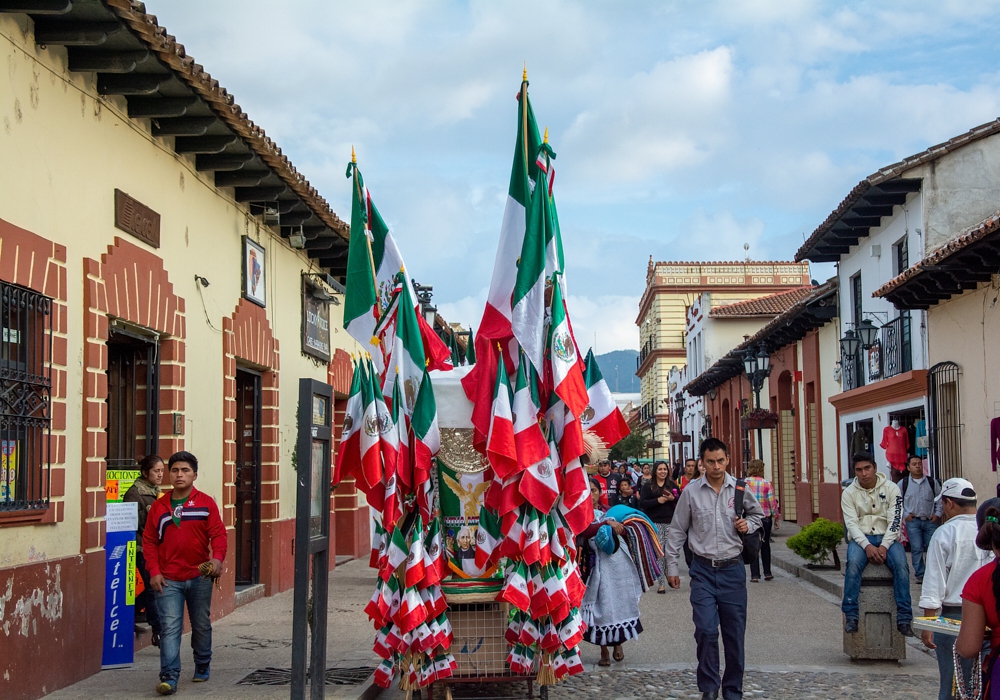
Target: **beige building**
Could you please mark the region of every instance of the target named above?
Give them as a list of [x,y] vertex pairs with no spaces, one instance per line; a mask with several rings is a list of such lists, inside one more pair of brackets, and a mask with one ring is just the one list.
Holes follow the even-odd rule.
[[972,481],[981,499],[997,495],[1000,458],[1000,375],[995,364],[995,349],[1000,343],[1000,316],[997,312],[997,300],[1000,287],[1000,215],[998,211],[978,225],[966,230],[876,291],[875,295],[886,299],[902,310],[926,309],[930,367],[928,371],[928,428],[931,465],[941,479],[959,475]]
[[[34,16],[2,9],[25,3],[0,5],[0,163],[0,338],[0,446],[3,452],[0,500],[0,698],[36,698],[99,670],[104,629],[106,504],[128,486],[127,472],[143,454],[191,450],[201,460],[197,487],[217,500],[230,537],[224,575],[212,611],[222,616],[244,602],[292,587],[296,477],[293,463],[299,378],[311,378],[333,385],[338,419],[350,384],[352,342],[341,327],[341,281],[345,273],[348,227],[226,92],[135,2],[108,0],[104,2],[40,3]],[[355,557],[369,549],[367,510],[349,483],[330,498],[330,519],[337,554]],[[39,659],[59,659],[39,672]]]
[[636,373],[641,382],[642,403],[640,407],[640,425],[646,429],[650,440],[661,442],[655,457],[666,458],[669,440],[669,408],[667,401],[678,388],[670,386],[669,374],[673,367],[683,368],[688,360],[687,334],[689,309],[697,304],[704,314],[723,306],[785,291],[810,284],[808,263],[780,262],[654,262],[651,257],[648,265],[646,287],[640,301],[639,312],[636,323],[639,327],[640,350]]

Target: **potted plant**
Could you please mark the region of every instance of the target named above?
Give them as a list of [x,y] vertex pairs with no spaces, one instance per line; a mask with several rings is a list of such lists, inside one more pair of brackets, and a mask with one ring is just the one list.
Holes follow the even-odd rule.
[[[798,555],[809,562],[806,566],[811,569],[824,569],[841,570],[841,564],[837,550],[837,545],[842,541],[844,534],[843,526],[824,518],[818,518],[817,520],[803,528],[796,534],[788,538],[787,543],[788,547]],[[825,563],[832,557],[832,564]]]
[[742,427],[745,429],[772,429],[778,426],[779,415],[763,408],[756,408],[746,413],[742,419]]

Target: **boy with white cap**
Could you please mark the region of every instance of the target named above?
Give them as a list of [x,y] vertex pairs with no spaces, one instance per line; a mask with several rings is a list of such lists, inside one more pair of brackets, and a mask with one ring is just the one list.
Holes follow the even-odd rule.
[[[977,495],[972,483],[960,477],[946,480],[935,500],[942,510],[944,522],[934,533],[928,546],[926,566],[919,605],[927,616],[939,615],[952,619],[961,619],[962,607],[961,594],[966,582],[975,571],[993,559],[993,553],[977,549],[975,541],[978,531],[976,516]],[[953,658],[954,636],[923,631],[922,639],[926,647],[936,650],[940,677],[939,700],[951,700],[955,697],[952,693],[955,672]],[[963,662],[963,671],[967,680],[972,672],[973,659]]]

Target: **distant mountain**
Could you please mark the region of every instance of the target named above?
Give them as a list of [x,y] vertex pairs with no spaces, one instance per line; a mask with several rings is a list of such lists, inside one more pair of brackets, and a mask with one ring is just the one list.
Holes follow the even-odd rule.
[[635,375],[636,369],[636,362],[639,353],[635,350],[619,350],[595,356],[601,371],[611,391],[628,393],[641,391],[640,379]]

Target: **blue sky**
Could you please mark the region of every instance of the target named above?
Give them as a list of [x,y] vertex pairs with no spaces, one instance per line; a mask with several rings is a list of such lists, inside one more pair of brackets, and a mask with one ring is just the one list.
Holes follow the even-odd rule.
[[[392,228],[413,276],[435,288],[435,299],[447,319],[477,326],[488,289],[507,187],[516,125],[516,100],[523,62],[528,64],[532,104],[558,155],[555,190],[569,266],[570,310],[582,347],[596,343],[596,352],[638,347],[635,319],[648,259],[743,259],[745,242],[753,259],[787,259],[860,179],[888,164],[1000,116],[1000,1],[835,3],[782,0],[657,2],[337,2],[306,0],[284,3],[255,0],[148,0],[147,8],[228,91],[345,219],[349,219],[349,186],[343,175],[352,143],[376,203]],[[833,270],[821,265],[813,276],[824,280]]]

